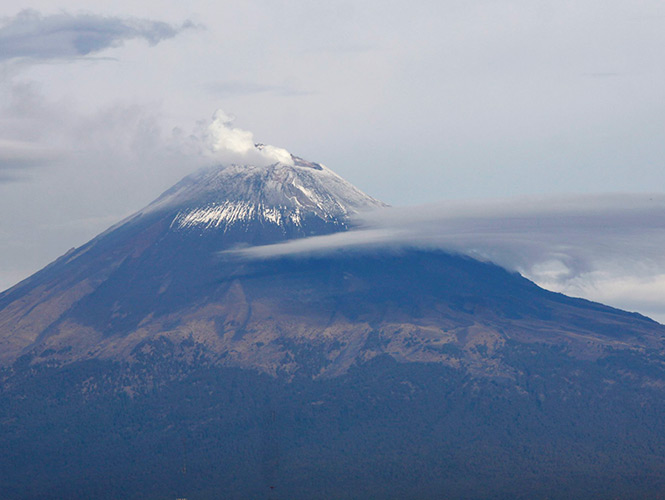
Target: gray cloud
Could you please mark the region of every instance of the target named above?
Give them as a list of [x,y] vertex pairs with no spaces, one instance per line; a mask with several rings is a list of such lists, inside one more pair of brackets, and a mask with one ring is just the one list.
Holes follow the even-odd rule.
[[10,141],[0,139],[0,182],[15,181],[23,178],[24,171],[40,166],[49,164],[59,160],[63,157],[64,153],[55,149],[42,147],[42,146],[30,142]]
[[262,83],[239,81],[220,81],[208,84],[206,87],[209,92],[219,97],[238,96],[261,94],[271,94],[284,97],[294,97],[306,95],[310,95],[312,93],[301,90],[285,85],[261,84]]
[[28,173],[39,167],[52,165],[67,157],[67,149],[71,149],[71,144],[63,138],[69,125],[67,111],[63,106],[47,102],[34,85],[25,83],[9,84],[0,87],[0,152],[0,182],[16,181],[28,178]]
[[145,40],[153,46],[163,40],[174,37],[184,29],[193,27],[192,23],[188,22],[179,27],[162,22],[143,19],[127,19],[89,14],[76,14],[62,13],[45,16],[34,10],[24,10],[12,18],[8,19],[0,29],[0,60],[7,60],[17,58],[28,58],[41,60],[54,59],[69,59],[94,54],[108,48],[122,45],[125,41],[139,38]]
[[626,73],[618,72],[596,72],[592,73],[588,73],[583,76],[586,76],[592,78],[614,78],[627,76],[627,74]]
[[361,228],[345,233],[297,240],[281,244],[244,249],[237,252],[241,256],[252,258],[266,258],[380,247],[422,247],[442,249],[493,262],[511,270],[517,271],[546,288],[642,312],[661,320],[665,319],[665,305],[661,299],[665,294],[665,202],[664,194],[615,194],[610,195],[576,196],[557,198],[472,202],[453,202],[405,208],[392,208],[366,214],[357,221]]
[[68,102],[48,99],[36,85],[21,83],[0,87],[0,209],[0,221],[0,289],[7,288],[50,262],[70,248],[82,244],[145,204],[193,169],[202,166],[203,160],[182,154],[170,139],[158,104],[135,105],[120,102],[95,110],[85,110]]

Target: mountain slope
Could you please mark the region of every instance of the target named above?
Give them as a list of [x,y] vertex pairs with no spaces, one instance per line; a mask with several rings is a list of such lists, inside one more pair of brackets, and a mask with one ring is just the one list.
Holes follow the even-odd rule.
[[384,207],[321,165],[294,158],[294,165],[217,167],[189,176],[140,211],[0,295],[0,489],[7,498],[565,498],[660,498],[665,481],[665,349],[665,327],[637,314],[543,290],[521,276],[494,265],[440,251],[383,248],[264,260],[244,258],[226,250],[352,229],[354,213]]
[[[506,341],[561,343],[570,346],[574,356],[601,357],[617,349],[662,349],[665,327],[633,314],[544,291],[518,275],[472,259],[435,252],[410,250],[397,253],[385,250],[331,254],[323,257],[285,258],[265,261],[239,258],[223,251],[238,245],[265,244],[302,236],[347,230],[355,212],[386,206],[366,195],[323,166],[295,158],[295,166],[278,164],[266,167],[232,166],[204,170],[182,180],[150,205],[0,296],[0,361],[8,364],[25,355],[37,362],[62,363],[94,358],[132,360],[140,346],[166,338],[175,345],[195,343],[212,363],[286,375],[331,376],[342,374],[356,363],[384,353],[402,361],[436,362],[509,377],[514,371],[493,355]],[[315,365],[300,359],[303,350],[319,357]]]
[[[58,322],[62,323],[70,310],[86,297],[100,288],[100,293],[116,282],[119,301],[126,297],[125,291],[130,290],[146,299],[166,304],[164,292],[175,277],[179,286],[192,287],[201,292],[199,284],[207,282],[211,268],[217,268],[215,253],[239,245],[265,244],[316,234],[325,234],[348,229],[351,216],[361,211],[386,206],[357,189],[324,166],[294,157],[294,165],[276,164],[264,167],[230,165],[203,170],[184,179],[149,205],[78,249],[73,249],[43,270],[0,295],[0,362],[14,360],[33,344],[50,335]],[[112,322],[100,332],[80,332],[84,340],[111,335],[117,322]],[[122,318],[126,313],[114,311],[114,318]],[[176,300],[180,300],[183,291],[175,290]]]

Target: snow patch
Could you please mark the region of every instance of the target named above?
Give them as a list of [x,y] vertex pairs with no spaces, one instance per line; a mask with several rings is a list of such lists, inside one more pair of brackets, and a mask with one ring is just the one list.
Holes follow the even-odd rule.
[[258,221],[280,226],[287,220],[299,227],[302,223],[302,219],[298,210],[294,211],[289,210],[284,207],[269,207],[262,204],[255,204],[247,202],[236,202],[228,201],[223,203],[179,212],[171,223],[171,228],[182,229],[220,229],[225,232],[232,226],[239,223],[246,223],[252,221]]

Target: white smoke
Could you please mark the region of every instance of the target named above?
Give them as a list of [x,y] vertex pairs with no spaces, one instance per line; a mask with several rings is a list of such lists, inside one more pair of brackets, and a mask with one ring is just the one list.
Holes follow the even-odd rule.
[[269,145],[256,144],[252,132],[233,127],[234,117],[227,114],[219,108],[214,114],[212,122],[208,125],[203,135],[203,141],[207,153],[214,158],[224,162],[230,162],[263,166],[276,163],[293,165],[293,158],[287,150]]

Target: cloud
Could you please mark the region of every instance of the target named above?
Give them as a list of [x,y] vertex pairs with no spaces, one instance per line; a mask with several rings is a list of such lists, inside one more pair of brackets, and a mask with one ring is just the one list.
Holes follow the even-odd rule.
[[269,258],[371,248],[395,248],[420,247],[441,249],[492,262],[522,274],[545,288],[642,312],[661,320],[665,319],[665,239],[665,194],[614,194],[550,198],[472,202],[453,202],[402,208],[389,208],[364,214],[356,222],[357,229],[342,233],[238,250],[236,254],[249,258]]
[[59,160],[64,156],[64,152],[58,150],[54,148],[49,148],[30,142],[3,140],[0,136],[0,182],[15,181],[21,179],[25,170],[49,164]]
[[234,81],[221,81],[211,83],[206,86],[209,92],[219,97],[240,96],[262,94],[271,94],[286,97],[292,97],[309,95],[312,93],[305,91],[296,89],[286,85],[263,84],[254,82]]
[[214,114],[211,122],[204,126],[183,141],[183,149],[198,149],[200,154],[217,162],[247,164],[262,166],[277,163],[293,165],[292,155],[285,149],[255,142],[253,133],[233,126],[235,118],[218,109]]
[[122,18],[89,14],[76,14],[62,13],[45,16],[34,10],[23,10],[14,17],[7,20],[0,28],[0,60],[8,60],[16,58],[26,58],[38,60],[73,59],[97,53],[109,48],[122,45],[125,41],[137,38],[146,40],[150,45],[154,45],[165,39],[172,38],[185,29],[193,27],[192,22],[187,22],[180,26],[173,26],[163,22],[144,19]]
[[[166,179],[176,182],[179,178],[198,168],[215,163],[236,163],[262,166],[277,163],[294,164],[291,154],[283,148],[256,143],[252,132],[234,127],[234,118],[219,109],[210,121],[198,123],[193,133],[187,135],[179,128],[166,127],[160,104],[135,105],[117,102],[93,111],[86,111],[68,101],[59,101],[46,98],[39,85],[32,82],[8,82],[0,88],[0,184],[33,177],[47,170],[78,167],[86,170],[106,168],[119,173],[136,168],[140,173],[156,169],[173,172]],[[174,131],[170,134],[164,132],[170,128]]]
[[0,212],[4,214],[0,221],[0,290],[28,276],[71,248],[82,244],[147,203],[191,171],[206,164],[206,159],[186,155],[171,141],[160,104],[131,104],[116,102],[92,111],[75,105],[70,101],[53,99],[41,94],[39,85],[21,83],[0,86]]
[[41,167],[54,164],[68,156],[69,143],[62,137],[68,127],[68,119],[64,109],[58,105],[46,101],[34,85],[25,83],[13,84],[0,85],[0,148],[0,182],[14,181],[26,178],[28,172]]
[[68,100],[47,99],[40,86],[32,82],[8,82],[0,87],[0,182],[28,178],[35,179],[50,170],[57,171],[79,168],[85,173],[100,170],[115,171],[130,175],[136,171],[145,172],[156,169],[163,171],[173,167],[173,163],[183,163],[177,170],[179,176],[185,175],[190,169],[205,165],[206,158],[188,156],[180,149],[180,144],[166,133],[160,104],[129,104],[122,102],[115,102],[95,110],[87,110]]

